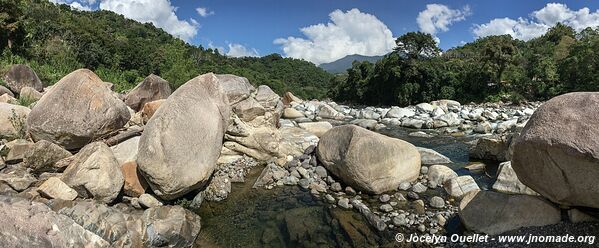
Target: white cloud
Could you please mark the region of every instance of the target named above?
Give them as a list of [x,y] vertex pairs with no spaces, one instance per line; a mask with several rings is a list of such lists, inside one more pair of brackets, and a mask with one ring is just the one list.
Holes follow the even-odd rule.
[[240,44],[232,43],[228,45],[229,50],[226,55],[230,57],[258,57],[259,55],[258,51],[256,49],[252,48],[247,48]]
[[449,30],[449,26],[456,22],[465,20],[466,16],[470,15],[471,13],[469,6],[464,6],[461,10],[457,9],[451,9],[445,5],[439,4],[427,4],[426,9],[420,12],[417,18],[417,22],[419,27],[422,32],[427,33],[434,35],[439,32],[445,32]]
[[494,19],[487,23],[474,26],[473,32],[476,37],[485,37],[491,35],[499,35],[508,34],[517,39],[528,40],[541,36],[550,28],[559,22],[566,25],[570,26],[578,31],[588,27],[594,27],[599,26],[599,10],[592,12],[586,7],[576,11],[568,8],[567,5],[558,3],[548,3],[545,7],[530,14],[531,19],[519,18],[516,20],[508,18],[500,18]]
[[323,23],[301,28],[300,31],[304,34],[306,38],[289,37],[276,39],[273,44],[281,45],[286,56],[305,59],[316,64],[331,62],[352,54],[358,54],[370,56],[377,55],[383,55],[391,51],[395,45],[394,39],[392,33],[384,23],[379,20],[376,16],[370,14],[364,13],[357,9],[353,9],[346,12],[340,10],[336,10],[329,14],[331,22],[324,24]]
[[77,2],[79,1],[69,0],[48,0],[51,2],[57,4],[65,4],[70,6],[71,8],[84,11],[91,11],[92,9],[90,5],[95,3],[95,0],[84,0]]
[[214,11],[208,10],[209,9],[202,7],[200,7],[196,9],[196,12],[202,17],[206,17],[212,15],[216,14],[215,13]]
[[199,25],[195,21],[180,20],[176,14],[176,7],[172,6],[170,0],[101,0],[99,7],[103,10],[109,10],[119,14],[121,14],[128,18],[144,23],[149,22],[171,34],[183,40],[188,41],[197,35]]

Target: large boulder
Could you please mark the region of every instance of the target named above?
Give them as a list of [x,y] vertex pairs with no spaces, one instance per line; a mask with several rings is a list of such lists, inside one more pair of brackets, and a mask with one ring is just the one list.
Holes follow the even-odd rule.
[[229,74],[220,74],[216,76],[221,86],[228,98],[230,104],[235,104],[248,98],[255,89],[255,87],[251,85],[247,78]]
[[79,196],[85,198],[93,198],[99,202],[110,203],[119,195],[124,183],[124,178],[119,165],[110,148],[105,144],[101,142],[95,142],[86,146],[77,153],[62,175],[60,179],[69,186],[77,191]]
[[508,161],[500,164],[497,174],[497,178],[495,183],[493,184],[492,188],[497,191],[505,193],[518,194],[537,195],[539,194],[535,192],[527,186],[522,183],[519,179],[512,167],[511,162]]
[[560,210],[549,202],[539,197],[524,195],[512,195],[488,191],[477,191],[466,195],[459,204],[459,216],[464,226],[470,230],[491,235],[495,235],[524,227],[541,226],[556,224],[560,222],[561,218],[561,214]]
[[50,199],[58,199],[67,201],[71,201],[75,199],[78,195],[76,191],[63,182],[57,177],[51,177],[38,187],[37,191],[42,195]]
[[0,225],[0,247],[4,247],[8,248],[17,247],[110,247],[108,242],[92,232],[86,230],[68,217],[55,212],[43,203],[29,201],[21,198],[13,197],[0,196],[0,219],[7,224]]
[[31,87],[40,92],[43,90],[43,85],[37,75],[28,65],[17,64],[12,66],[4,76],[4,80],[10,90],[16,94],[20,93],[23,87]]
[[328,122],[324,121],[322,122],[314,122],[298,123],[299,127],[300,127],[317,136],[317,137],[321,137],[328,131],[333,128],[332,124]]
[[125,104],[134,110],[137,111],[141,110],[144,106],[145,103],[168,98],[171,93],[171,89],[168,82],[157,75],[152,74],[147,77],[139,84],[126,95],[124,99]]
[[264,115],[266,112],[265,108],[253,98],[249,98],[247,99],[242,101],[234,105],[233,106],[233,112],[238,115],[239,118],[244,121],[248,122],[254,120],[256,117]]
[[80,69],[69,74],[56,83],[35,105],[27,119],[28,130],[34,140],[47,140],[62,146],[69,150],[81,148],[92,141],[123,127],[130,120],[130,114],[126,106],[108,87],[97,75],[87,69]]
[[56,172],[61,170],[61,168],[55,166],[56,162],[73,155],[70,152],[57,145],[45,140],[42,140],[35,143],[24,155],[23,160],[23,164],[33,172],[37,174],[40,174],[44,172]]
[[145,210],[142,219],[145,228],[143,238],[145,248],[146,247],[191,247],[200,231],[201,225],[199,216],[190,211],[179,206],[161,206]]
[[136,160],[138,151],[138,147],[140,140],[140,136],[136,136],[126,140],[116,145],[111,147],[112,151],[120,166],[127,162],[134,161]]
[[280,96],[275,93],[271,88],[265,85],[260,85],[257,90],[255,98],[264,108],[270,109],[275,108],[280,100]]
[[599,93],[587,92],[579,92],[562,95],[554,98],[541,105],[528,121],[514,147],[512,166],[521,181],[535,191],[554,202],[564,205],[599,208],[599,126],[595,124],[599,119]]
[[137,162],[139,169],[156,195],[164,199],[171,200],[200,187],[207,181],[214,170],[221,150],[224,135],[230,115],[230,108],[227,97],[214,74],[208,73],[197,77],[189,81],[176,90],[162,105],[148,122],[141,137],[138,149]]
[[321,137],[317,150],[318,158],[331,173],[340,178],[347,184],[365,192],[377,194],[396,189],[401,183],[414,181],[418,177],[420,170],[420,155],[415,146],[405,141],[385,136],[354,125],[345,125],[331,129]]
[[31,111],[29,108],[17,105],[6,103],[0,102],[0,137],[7,138],[13,138],[18,137],[24,135],[27,128],[26,123],[27,118]]

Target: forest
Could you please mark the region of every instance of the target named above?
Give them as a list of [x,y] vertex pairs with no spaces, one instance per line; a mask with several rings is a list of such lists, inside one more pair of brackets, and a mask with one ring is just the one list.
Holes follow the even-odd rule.
[[577,32],[568,26],[558,23],[542,36],[528,41],[515,40],[509,35],[484,37],[459,47],[442,52],[431,35],[418,32],[410,32],[397,38],[395,50],[376,63],[364,62],[355,62],[345,75],[338,75],[332,79],[329,95],[338,101],[372,105],[398,105],[402,106],[441,99],[453,99],[462,102],[494,102],[498,101],[515,102],[545,100],[564,93],[576,91],[599,91],[599,30],[590,28]]
[[0,0],[0,72],[2,76],[11,64],[27,64],[33,68],[44,83],[50,85],[55,83],[68,73],[80,68],[87,68],[96,72],[103,80],[114,84],[117,91],[122,92],[131,89],[151,73],[158,75],[169,81],[172,87],[176,88],[190,79],[200,74],[211,72],[222,74],[234,74],[246,77],[255,85],[267,84],[280,95],[288,90],[303,98],[325,98],[332,75],[306,61],[283,57],[277,54],[268,55],[260,58],[249,57],[241,58],[227,57],[216,49],[194,46],[174,37],[149,23],[143,24],[108,11],[95,11],[91,12],[75,10],[66,5],[56,5],[44,0]]

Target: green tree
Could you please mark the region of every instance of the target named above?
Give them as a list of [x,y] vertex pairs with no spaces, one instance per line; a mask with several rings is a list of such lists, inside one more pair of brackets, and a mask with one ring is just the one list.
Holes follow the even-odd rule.
[[396,46],[395,51],[401,53],[399,54],[404,54],[410,58],[429,57],[433,57],[438,55],[442,51],[437,47],[437,43],[432,35],[426,33],[418,32],[409,32],[401,36],[396,39]]

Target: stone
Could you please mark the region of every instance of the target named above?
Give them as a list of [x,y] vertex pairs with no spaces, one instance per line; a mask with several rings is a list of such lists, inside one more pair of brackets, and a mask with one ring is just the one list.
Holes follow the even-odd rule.
[[420,172],[420,174],[426,175],[428,172],[428,167],[424,166],[422,166]]
[[480,173],[485,171],[486,165],[485,163],[479,162],[472,162],[470,163],[464,167],[466,169],[472,173]]
[[0,96],[0,102],[5,103],[13,104],[14,105],[18,105],[18,99],[14,98],[15,97],[8,94],[9,93],[5,93],[1,95]]
[[578,209],[573,208],[573,209],[568,210],[568,219],[573,223],[592,222],[599,222],[599,219],[596,217],[588,214]]
[[339,206],[345,209],[348,209],[352,207],[349,202],[349,199],[347,198],[342,197],[340,198],[339,198],[338,202],[338,206]]
[[538,195],[538,194],[520,181],[510,162],[509,161],[500,164],[499,167],[496,180],[492,187],[496,191],[504,193],[515,194]]
[[78,152],[65,170],[60,179],[69,186],[77,191],[78,195],[83,198],[93,198],[99,202],[110,203],[117,197],[123,187],[124,181],[123,174],[118,163],[109,147],[105,144],[101,142],[95,142],[86,146]]
[[450,168],[444,165],[433,165],[429,167],[428,168],[428,179],[429,183],[434,183],[435,185],[442,186],[448,181],[451,179],[458,177],[458,174]]
[[24,158],[26,153],[34,146],[34,143],[24,140],[14,140],[12,145],[7,145],[10,149],[7,155],[6,156],[5,162],[9,164],[13,164],[17,163],[22,162]]
[[137,157],[138,150],[138,146],[140,141],[140,136],[135,136],[120,143],[111,147],[110,147],[112,151],[114,156],[117,160],[120,166],[127,162],[135,161]]
[[220,87],[214,74],[210,73],[192,79],[177,89],[161,106],[147,124],[139,142],[137,160],[138,168],[156,195],[161,198],[167,200],[175,199],[195,189],[199,188],[207,181],[214,170],[221,151],[224,133],[228,125],[230,110],[227,98]]
[[501,162],[508,161],[511,156],[509,153],[509,148],[511,139],[506,137],[483,137],[478,140],[475,147],[471,149],[469,153],[472,158],[497,161]]
[[127,106],[128,106],[136,112],[142,109],[146,103],[154,101],[163,99],[167,99],[171,94],[171,90],[169,82],[156,75],[152,74],[147,77],[126,95],[123,100]]
[[227,96],[228,100],[230,104],[235,104],[248,98],[255,89],[255,87],[251,84],[247,78],[229,74],[217,74],[216,77],[217,77],[221,87],[224,91]]
[[277,106],[277,105],[280,100],[280,96],[275,93],[269,86],[264,85],[260,85],[257,90],[257,92],[255,98],[264,108],[271,109]]
[[249,98],[247,99],[242,101],[234,105],[233,106],[233,112],[242,120],[248,122],[254,120],[256,117],[265,115],[266,111],[264,107],[258,102],[253,98]]
[[65,158],[72,156],[70,152],[55,144],[44,140],[42,140],[35,143],[31,148],[27,150],[23,157],[23,162],[24,166],[32,170],[33,173],[40,174],[44,172],[58,172],[62,171],[65,167],[60,167],[54,166],[57,162]]
[[0,218],[5,223],[11,223],[7,225],[0,225],[0,247],[110,247],[110,243],[92,232],[86,230],[67,216],[57,213],[44,204],[37,202],[15,197],[0,196]]
[[146,192],[148,186],[146,181],[140,173],[137,168],[138,167],[135,161],[124,162],[120,167],[124,178],[123,193],[128,196],[135,197],[139,197]]
[[487,134],[492,132],[492,127],[490,123],[486,121],[484,121],[474,127],[473,131],[476,133],[483,134]]
[[20,99],[26,99],[29,101],[34,102],[39,100],[44,95],[33,88],[26,86],[21,89],[19,96]]
[[429,203],[431,207],[435,208],[439,208],[440,209],[445,207],[445,202],[442,197],[437,196],[435,196],[431,198]]
[[326,170],[323,166],[317,166],[315,169],[316,176],[317,174],[319,178],[325,178],[329,175],[328,174]]
[[320,138],[321,137],[328,131],[333,128],[332,124],[328,122],[309,122],[305,123],[299,123],[298,126],[313,134]]
[[320,118],[327,119],[340,119],[344,118],[343,114],[340,113],[332,107],[324,103],[320,105],[318,115]]
[[23,87],[31,87],[40,93],[43,89],[43,85],[37,75],[29,66],[21,64],[12,65],[4,76],[4,81],[10,90],[15,93],[20,93]]
[[56,199],[70,201],[74,200],[78,195],[76,191],[70,187],[57,177],[51,177],[39,186],[37,190],[41,195],[50,199]]
[[428,188],[421,183],[419,182],[417,183],[416,184],[412,186],[412,191],[414,191],[416,193],[422,193],[426,191],[427,189]]
[[214,176],[207,187],[204,191],[204,199],[208,201],[217,202],[226,199],[231,191],[231,181],[228,176],[224,176],[218,175],[220,176]]
[[332,128],[321,138],[317,148],[317,156],[327,170],[341,179],[347,184],[365,192],[377,194],[387,191],[394,190],[403,182],[412,182],[418,177],[420,169],[420,155],[414,146],[404,141],[392,138],[352,125],[346,125]]
[[282,167],[277,165],[274,163],[268,163],[264,169],[263,170],[261,174],[256,180],[256,181],[253,186],[254,189],[266,186],[270,184],[276,183],[278,181],[288,176],[289,172]]
[[421,112],[428,113],[433,112],[435,108],[431,104],[427,103],[420,103],[415,106],[417,110]]
[[293,108],[285,108],[284,110],[283,117],[287,119],[293,119],[305,117],[305,115],[301,112]]
[[106,85],[97,75],[86,69],[80,69],[69,74],[56,83],[37,103],[33,108],[27,119],[28,130],[34,140],[48,140],[69,150],[81,148],[92,141],[111,133],[123,127],[130,119],[130,114],[126,106]]
[[178,206],[161,206],[145,210],[142,218],[145,228],[143,239],[144,240],[143,247],[191,247],[200,231],[201,226],[200,217],[190,211]]
[[384,212],[388,213],[392,211],[393,211],[393,207],[389,204],[384,204],[380,206],[380,210]]
[[17,105],[2,102],[0,105],[0,137],[5,138],[23,138],[27,129],[26,122],[27,118],[31,111],[29,108]]
[[15,168],[3,170],[0,174],[0,184],[4,183],[6,184],[16,191],[19,192],[23,191],[29,188],[33,183],[37,181],[31,174],[24,169],[20,167],[15,167]]
[[340,183],[336,182],[334,183],[332,183],[331,186],[331,190],[335,192],[339,192],[342,191],[342,187],[341,187]]
[[385,203],[389,201],[390,200],[390,196],[388,194],[384,194],[380,196],[379,199],[380,202]]
[[497,235],[509,231],[525,227],[530,227],[550,225],[559,223],[561,220],[561,213],[559,209],[547,201],[539,197],[524,195],[512,195],[488,191],[476,191],[465,196],[459,204],[459,217],[466,228],[475,232],[491,235]]
[[421,158],[421,161],[422,165],[430,165],[443,164],[447,164],[454,163],[449,158],[431,149],[419,147],[416,147],[416,148],[420,154]]
[[4,94],[7,94],[8,97],[10,97],[14,98],[15,96],[11,90],[1,85],[0,86],[0,95],[4,96]]
[[415,115],[415,111],[410,109],[404,108],[392,108],[386,113],[386,117],[389,118],[396,118],[400,119],[404,117],[411,117]]
[[408,182],[404,182],[400,183],[400,184],[398,188],[401,190],[408,190],[411,186],[412,185]]
[[404,121],[403,119],[401,126],[404,127],[419,129],[421,129],[425,123],[423,120],[415,119],[405,119]]
[[417,214],[425,214],[425,205],[423,200],[416,200],[412,202],[411,203],[410,205],[412,209],[414,209]]
[[149,194],[143,194],[139,196],[138,201],[140,205],[144,208],[149,208],[158,207],[163,205],[163,203],[155,197]]
[[460,199],[468,193],[472,191],[480,190],[479,187],[471,176],[458,176],[460,177],[453,178],[447,181],[444,185],[444,187],[448,194],[455,198]]
[[147,123],[162,104],[167,100],[163,99],[160,99],[162,100],[158,100],[150,102],[145,103],[141,111],[141,117],[143,124]]
[[289,105],[292,103],[302,103],[303,101],[303,100],[299,98],[292,93],[290,92],[286,92],[283,96],[283,102],[285,105]]
[[516,142],[513,151],[512,166],[521,182],[551,201],[562,205],[599,208],[599,188],[597,182],[599,175],[599,128],[594,123],[599,115],[599,110],[595,107],[599,102],[599,93],[593,92],[579,92],[565,94],[551,99],[540,106],[527,123]]

